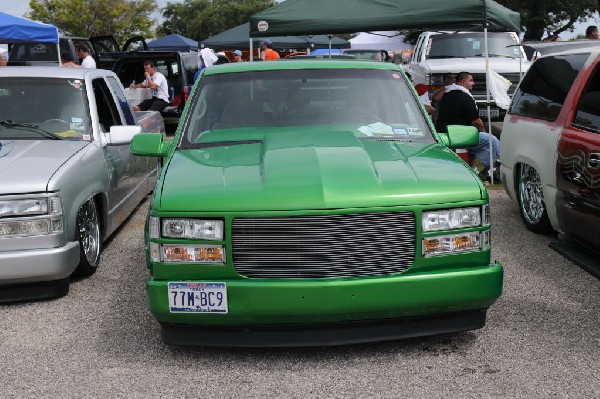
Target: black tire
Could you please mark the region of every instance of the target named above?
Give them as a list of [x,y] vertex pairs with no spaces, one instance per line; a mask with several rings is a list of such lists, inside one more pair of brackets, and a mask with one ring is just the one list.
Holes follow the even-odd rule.
[[95,273],[97,269],[99,261],[102,242],[101,240],[100,221],[95,200],[92,197],[81,206],[77,215],[77,219],[76,236],[80,244],[80,261],[73,275],[82,277],[91,275]]
[[517,195],[521,216],[527,228],[531,231],[540,234],[544,234],[554,232],[549,219],[544,198],[542,186],[540,177],[537,171],[532,167],[526,164],[522,164],[519,170],[517,191]]

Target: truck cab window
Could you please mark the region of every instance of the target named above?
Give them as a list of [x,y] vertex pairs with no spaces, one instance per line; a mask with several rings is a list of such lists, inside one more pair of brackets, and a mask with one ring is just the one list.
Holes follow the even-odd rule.
[[112,97],[112,95],[105,81],[101,78],[93,79],[92,85],[97,106],[100,127],[103,132],[109,132],[111,126],[121,124],[120,116]]

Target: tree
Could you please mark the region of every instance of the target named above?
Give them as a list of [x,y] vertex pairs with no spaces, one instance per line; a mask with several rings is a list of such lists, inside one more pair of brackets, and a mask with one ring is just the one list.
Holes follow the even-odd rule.
[[540,40],[546,31],[556,34],[567,31],[573,31],[573,27],[576,22],[585,22],[589,18],[593,16],[596,11],[599,4],[598,0],[495,0],[499,3],[512,10],[520,13],[522,26],[526,29],[525,33],[524,40]]
[[157,22],[150,16],[157,8],[156,0],[29,0],[31,11],[26,17],[57,26],[58,28],[76,36],[84,36],[113,35],[119,42],[135,35],[142,35],[146,37],[153,37],[151,29]]
[[158,30],[161,35],[165,35],[175,33],[198,40],[203,40],[209,37],[244,23],[248,21],[250,16],[265,9],[272,7],[276,3],[272,0],[185,0],[181,3],[168,3],[162,12],[165,20]]

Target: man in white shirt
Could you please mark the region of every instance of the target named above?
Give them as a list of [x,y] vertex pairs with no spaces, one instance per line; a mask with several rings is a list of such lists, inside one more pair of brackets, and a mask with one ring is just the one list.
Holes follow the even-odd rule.
[[77,54],[82,60],[81,64],[79,65],[83,68],[90,68],[95,69],[96,67],[96,63],[92,56],[90,55],[90,51],[86,44],[82,43],[80,43],[76,45],[76,50]]
[[146,87],[151,89],[152,98],[142,101],[139,105],[132,107],[137,111],[144,111],[148,110],[157,111],[162,111],[169,103],[168,84],[165,76],[161,73],[156,71],[152,61],[144,61],[144,73],[145,77],[144,81],[138,84],[134,84],[130,85],[130,88],[144,88]]

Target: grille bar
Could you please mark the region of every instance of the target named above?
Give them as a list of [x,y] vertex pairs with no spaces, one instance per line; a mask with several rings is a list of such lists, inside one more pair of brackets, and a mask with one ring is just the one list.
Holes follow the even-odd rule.
[[237,273],[252,278],[277,278],[288,279],[311,278],[332,278],[389,275],[402,272],[411,266],[415,257],[415,218],[413,212],[383,212],[356,214],[268,218],[235,218],[232,228],[233,259]]

